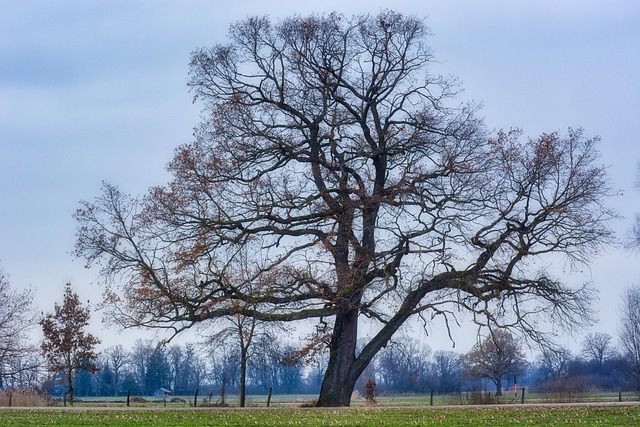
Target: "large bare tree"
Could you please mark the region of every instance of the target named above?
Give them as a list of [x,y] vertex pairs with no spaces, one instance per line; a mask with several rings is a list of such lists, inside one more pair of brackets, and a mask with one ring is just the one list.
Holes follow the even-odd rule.
[[[110,285],[106,299],[120,325],[174,328],[175,332],[212,319],[237,314],[265,321],[317,320],[313,342],[329,347],[329,361],[318,402],[320,406],[349,405],[353,385],[376,353],[410,317],[440,317],[449,324],[461,313],[469,313],[477,324],[515,327],[539,342],[545,339],[539,320],[575,325],[589,317],[589,289],[566,287],[541,267],[554,261],[548,254],[562,254],[571,264],[587,261],[611,236],[606,222],[613,216],[602,204],[609,191],[604,169],[597,164],[597,138],[586,138],[580,129],[523,140],[519,131],[505,131],[489,137],[473,106],[455,102],[456,80],[432,74],[433,54],[424,41],[429,32],[422,20],[385,10],[376,16],[345,17],[337,14],[290,18],[274,23],[267,18],[249,18],[230,27],[229,43],[201,49],[192,54],[189,85],[204,106],[202,123],[196,128],[194,142],[179,147],[169,168],[174,177],[168,185],[151,189],[144,199],[132,198],[106,183],[100,196],[77,211],[77,255],[100,267],[102,276]],[[358,327],[363,315],[377,326],[377,331],[357,353]]]

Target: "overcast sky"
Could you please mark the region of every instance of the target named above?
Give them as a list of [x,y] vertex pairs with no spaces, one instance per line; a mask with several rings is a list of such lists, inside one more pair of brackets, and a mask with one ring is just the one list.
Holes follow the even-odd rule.
[[[439,61],[438,72],[459,76],[465,89],[459,100],[483,101],[485,121],[490,129],[521,127],[529,136],[583,126],[587,135],[601,135],[602,162],[610,167],[612,186],[623,193],[610,202],[625,218],[613,225],[621,239],[630,227],[635,213],[640,211],[640,192],[633,189],[640,148],[640,3],[636,0],[513,0],[453,1],[449,0],[339,1],[196,1],[0,0],[0,260],[14,287],[35,289],[37,311],[52,311],[54,301],[60,300],[65,282],[70,282],[83,299],[98,303],[102,289],[95,285],[96,271],[84,269],[82,260],[72,259],[75,225],[72,215],[82,199],[90,200],[98,195],[102,179],[114,183],[127,193],[142,194],[151,185],[164,183],[168,177],[164,169],[177,145],[190,141],[193,126],[197,125],[200,106],[192,103],[186,84],[189,55],[194,49],[225,41],[229,24],[250,15],[270,14],[275,19],[292,14],[338,11],[345,14],[376,13],[382,8],[391,8],[425,18],[433,33],[429,41]],[[600,291],[600,321],[593,330],[615,334],[621,290],[640,281],[640,257],[617,248],[596,258],[586,271],[568,278],[575,285],[591,280]],[[137,336],[104,329],[96,320],[93,331],[109,346]],[[427,343],[434,348],[451,348],[445,334],[436,326]]]

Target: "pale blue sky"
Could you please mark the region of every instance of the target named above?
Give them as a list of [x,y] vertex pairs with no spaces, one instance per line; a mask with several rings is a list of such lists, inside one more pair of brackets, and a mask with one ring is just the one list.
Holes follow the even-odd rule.
[[[98,194],[101,180],[109,180],[131,194],[142,194],[148,186],[162,183],[168,178],[163,169],[177,145],[190,141],[192,127],[197,124],[200,106],[192,104],[186,85],[189,53],[196,48],[225,41],[228,25],[251,14],[270,14],[273,18],[310,12],[377,13],[382,7],[426,17],[433,34],[428,43],[435,49],[440,73],[458,75],[466,90],[459,99],[482,101],[488,128],[521,127],[529,135],[582,126],[588,135],[601,135],[603,163],[610,165],[613,186],[625,192],[611,203],[627,218],[614,225],[621,237],[640,208],[640,193],[633,190],[635,170],[640,154],[640,3],[635,0],[453,1],[449,0],[343,1],[126,1],[0,0],[0,259],[14,286],[35,288],[38,310],[51,310],[53,302],[60,298],[65,282],[70,281],[83,298],[98,302],[101,291],[93,282],[96,271],[88,271],[68,253],[73,249],[75,225],[71,217],[80,199],[91,199]],[[593,330],[615,332],[620,291],[627,285],[640,282],[640,257],[613,249],[609,254],[596,259],[589,270],[568,278],[576,284],[591,279],[600,290],[601,323]],[[428,343],[435,348],[449,348],[447,337],[436,325]],[[101,331],[98,321],[94,331],[109,345],[121,341],[113,331]]]

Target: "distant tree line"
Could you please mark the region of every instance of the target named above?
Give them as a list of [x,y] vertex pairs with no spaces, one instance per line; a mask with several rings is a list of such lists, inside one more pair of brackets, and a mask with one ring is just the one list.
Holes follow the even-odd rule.
[[[91,396],[126,396],[129,390],[133,396],[152,396],[161,388],[170,389],[175,396],[193,396],[198,389],[201,397],[211,396],[218,401],[240,393],[240,352],[232,346],[209,348],[193,344],[164,345],[152,340],[137,340],[130,349],[120,345],[106,348],[95,361],[99,371],[80,370],[74,381],[75,395],[80,398]],[[487,373],[498,366],[485,365],[489,357],[477,358],[478,345],[467,354],[441,350],[433,351],[428,346],[416,339],[404,336],[393,341],[376,357],[358,381],[355,389],[364,396],[366,379],[375,380],[379,395],[424,394],[453,394],[479,390],[495,391],[496,379]],[[512,366],[501,374],[501,390],[512,390],[515,379],[520,390],[523,385],[532,392],[557,394],[601,391],[636,390],[636,385],[628,374],[629,356],[619,351],[609,334],[596,333],[586,336],[579,354],[562,348],[542,352],[534,361],[517,357]],[[249,359],[246,378],[248,395],[266,395],[271,388],[274,394],[319,394],[326,356],[310,364],[305,364],[292,358],[297,346],[272,337],[256,343],[255,356]],[[29,372],[5,385],[16,388],[43,385],[53,396],[62,396],[66,389],[63,381],[35,371]],[[518,345],[518,341],[509,336],[512,345]]]
[[[124,396],[130,391],[132,395],[152,396],[161,388],[171,390],[173,395],[193,395],[198,389],[201,396],[214,395],[218,398],[222,395],[238,393],[240,388],[240,356],[238,351],[230,346],[223,346],[216,348],[205,348],[191,344],[163,345],[159,342],[148,340],[137,340],[131,348],[126,349],[121,345],[113,346],[104,350],[96,361],[99,371],[95,373],[83,371],[76,377],[75,386],[77,396]],[[279,341],[262,341],[255,344],[260,347],[255,357],[250,358],[247,373],[247,388],[250,394],[266,394],[271,387],[273,393],[283,393],[287,394],[317,392],[317,385],[314,391],[312,376],[305,375],[305,368],[299,363],[292,362],[288,357],[294,349]],[[54,394],[61,392],[52,383],[49,391]]]

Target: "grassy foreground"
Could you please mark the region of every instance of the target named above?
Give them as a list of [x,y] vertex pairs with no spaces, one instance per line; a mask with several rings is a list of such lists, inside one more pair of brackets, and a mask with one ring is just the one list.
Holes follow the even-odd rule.
[[222,410],[162,409],[8,409],[0,410],[0,426],[147,426],[151,427],[174,426],[181,427],[194,426],[304,426],[312,427],[337,426],[382,427],[427,426],[632,426],[640,425],[640,406],[526,406],[507,405],[498,407],[397,408],[325,409]]

